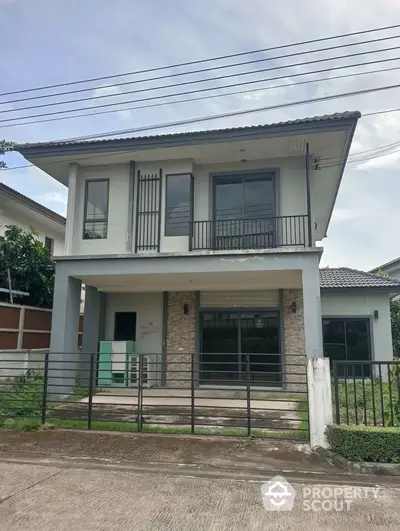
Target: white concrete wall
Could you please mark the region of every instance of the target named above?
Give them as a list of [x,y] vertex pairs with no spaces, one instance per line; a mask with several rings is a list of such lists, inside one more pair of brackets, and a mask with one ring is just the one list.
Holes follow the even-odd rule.
[[[322,317],[370,317],[371,333],[372,355],[374,360],[381,361],[385,361],[393,359],[392,341],[390,317],[390,301],[388,293],[375,293],[345,292],[339,293],[321,291],[321,297]],[[379,319],[374,319],[374,310],[378,310],[379,314]]]
[[[116,165],[109,165],[81,167],[79,171],[76,186],[75,213],[73,227],[72,254],[84,255],[113,254],[126,253],[128,234],[128,211],[129,199],[128,195],[129,185],[129,164],[118,164]],[[83,240],[83,234],[84,204],[85,196],[85,180],[107,179],[110,178],[109,199],[108,234],[106,239]]]
[[29,369],[43,372],[44,368],[45,354],[47,351],[43,349],[36,349],[32,350],[14,350],[8,351],[4,350],[0,350],[0,373],[1,381],[4,382],[4,378],[9,378],[11,379],[25,374]]
[[16,225],[25,230],[29,229],[32,226],[36,228],[39,232],[39,240],[44,243],[46,235],[54,240],[54,255],[60,254],[60,255],[64,254],[64,233],[58,232],[45,224],[21,215],[19,212],[14,215],[8,211],[6,212],[0,209],[0,236],[4,236],[7,225]]
[[[129,164],[122,164],[91,166],[83,166],[79,168],[76,190],[71,254],[86,255],[126,253],[128,248],[129,190]],[[306,202],[305,164],[304,157],[290,157],[292,158],[262,160],[243,163],[232,163],[196,165],[189,159],[137,163],[135,167],[135,182],[138,169],[144,174],[157,174],[161,168],[163,173],[162,188],[161,234],[160,248],[162,252],[187,252],[189,248],[189,236],[165,237],[165,198],[166,188],[165,183],[166,175],[178,173],[194,173],[194,221],[209,221],[211,214],[210,198],[212,193],[210,179],[210,173],[253,170],[277,170],[277,215],[282,216],[302,215],[307,213]],[[91,240],[83,240],[83,228],[85,180],[110,178],[108,234],[107,239]],[[133,223],[136,219],[135,212],[136,200],[134,200],[134,210]],[[138,190],[135,185],[134,194]]]
[[137,312],[136,333],[136,352],[147,354],[157,354],[162,352],[162,292],[150,292],[146,293],[107,293],[105,340],[113,340],[115,316],[115,312]]

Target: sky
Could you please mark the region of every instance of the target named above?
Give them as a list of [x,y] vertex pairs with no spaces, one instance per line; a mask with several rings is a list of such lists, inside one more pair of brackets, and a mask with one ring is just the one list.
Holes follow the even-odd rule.
[[[170,0],[67,0],[0,0],[0,93],[88,78],[104,76],[269,47],[400,23],[400,3],[396,0],[322,0],[281,0],[277,2],[262,0]],[[191,95],[182,103],[44,123],[7,127],[0,122],[0,137],[15,142],[33,142],[88,135],[106,131],[114,131],[251,108],[400,83],[400,70],[334,79],[334,75],[400,66],[400,49],[381,53],[376,50],[400,45],[400,39],[275,61],[232,69],[227,73],[255,72],[250,75],[203,83],[205,87],[288,74],[284,80],[257,83],[243,88],[251,92],[199,101],[190,101]],[[347,165],[327,236],[323,241],[324,251],[321,265],[333,267],[344,266],[367,270],[400,256],[399,228],[400,224],[400,151],[373,160]],[[357,110],[366,113],[399,107],[400,88],[387,91],[235,117],[171,129],[175,131],[254,125],[348,110]],[[66,211],[66,188],[42,171],[31,168],[0,172],[1,181],[63,215]],[[351,152],[356,153],[400,141],[400,112],[364,117],[359,121]],[[60,109],[82,106],[95,106],[110,102],[124,102],[152,95],[164,95],[169,91],[154,91],[154,85],[143,83],[119,87],[114,84],[122,80],[139,80],[139,76],[92,83],[89,91],[67,97],[116,96],[66,105]],[[53,99],[1,104],[30,94],[0,97],[0,119],[54,111],[54,107],[9,113],[3,111],[58,100]],[[266,73],[257,69],[374,49],[371,55],[343,59]],[[399,60],[380,65],[336,71],[300,78],[292,77],[296,72],[395,57]],[[356,42],[400,33],[399,29],[350,38],[345,42]],[[19,154],[11,153],[5,159],[9,168],[27,163]],[[313,84],[293,85],[295,81],[323,77],[330,79]],[[219,75],[215,72],[192,74],[191,80]],[[244,60],[266,57],[265,53],[238,58]],[[120,92],[142,88],[142,93],[124,95]],[[183,72],[178,68],[172,68],[155,75]],[[169,84],[184,78],[155,82]],[[274,57],[290,51],[269,52]],[[325,47],[332,43],[320,43],[314,47]],[[273,89],[274,85],[283,83],[287,86]],[[136,105],[125,103],[120,108]]]

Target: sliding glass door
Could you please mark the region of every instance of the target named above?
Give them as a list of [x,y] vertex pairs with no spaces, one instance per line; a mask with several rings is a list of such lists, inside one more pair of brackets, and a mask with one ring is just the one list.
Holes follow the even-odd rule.
[[[200,367],[200,383],[207,384],[219,384],[224,383],[233,385],[246,383],[248,367],[250,380],[253,384],[281,384],[281,365],[279,319],[279,312],[246,312],[231,310],[221,312],[217,311],[203,312],[201,316],[201,344]],[[247,358],[249,364],[247,368]]]
[[259,174],[245,173],[237,175],[215,176],[215,194],[214,209],[215,231],[215,247],[220,249],[229,248],[248,248],[269,247],[273,246],[273,223],[271,219],[275,215],[274,208],[275,203],[274,196],[274,173]]

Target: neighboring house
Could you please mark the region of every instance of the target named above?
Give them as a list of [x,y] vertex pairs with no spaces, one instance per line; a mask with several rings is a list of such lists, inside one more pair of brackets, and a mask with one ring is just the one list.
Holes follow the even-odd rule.
[[373,269],[369,272],[374,273],[382,273],[396,279],[400,280],[400,257],[395,259],[381,265],[376,268]]
[[[15,190],[0,182],[0,236],[4,236],[7,225],[15,225],[25,230],[32,226],[38,230],[39,234],[38,238],[50,251],[52,255],[62,255],[64,252],[66,218]],[[85,286],[83,284],[81,296],[84,302],[85,290]],[[8,293],[7,288],[1,288],[1,292]],[[15,296],[22,294],[13,290]],[[83,302],[81,303],[81,313],[83,313]]]
[[25,230],[32,226],[36,228],[39,232],[39,238],[52,254],[58,255],[63,254],[64,250],[65,227],[66,221],[64,217],[20,193],[0,182],[0,236],[4,236],[7,225],[16,225]]
[[[392,359],[388,296],[400,291],[400,283],[344,268],[318,270],[323,249],[316,244],[326,236],[359,113],[348,112],[261,126],[95,141],[26,144],[15,147],[26,159],[68,187],[68,201],[65,251],[56,258],[56,279],[51,344],[53,353],[76,353],[81,281],[86,284],[83,351],[98,352],[99,340],[133,339],[137,352],[165,356],[163,381],[168,385],[168,364],[179,363],[181,353],[192,354],[200,364],[199,384],[229,381],[228,371],[242,363],[242,352],[258,352],[274,358],[269,369],[262,369],[250,358],[252,381],[281,383],[288,363],[304,364],[304,355],[311,357],[326,355],[341,359]],[[209,363],[214,369],[202,370]]]

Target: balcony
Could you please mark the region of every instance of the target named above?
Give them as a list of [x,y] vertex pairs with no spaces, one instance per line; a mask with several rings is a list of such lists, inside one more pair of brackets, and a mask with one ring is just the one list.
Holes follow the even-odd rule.
[[268,249],[292,246],[301,246],[305,247],[308,243],[307,233],[308,215],[297,215],[255,219],[234,219],[207,221],[193,221],[191,225],[189,240],[190,250],[234,250],[257,249]]

